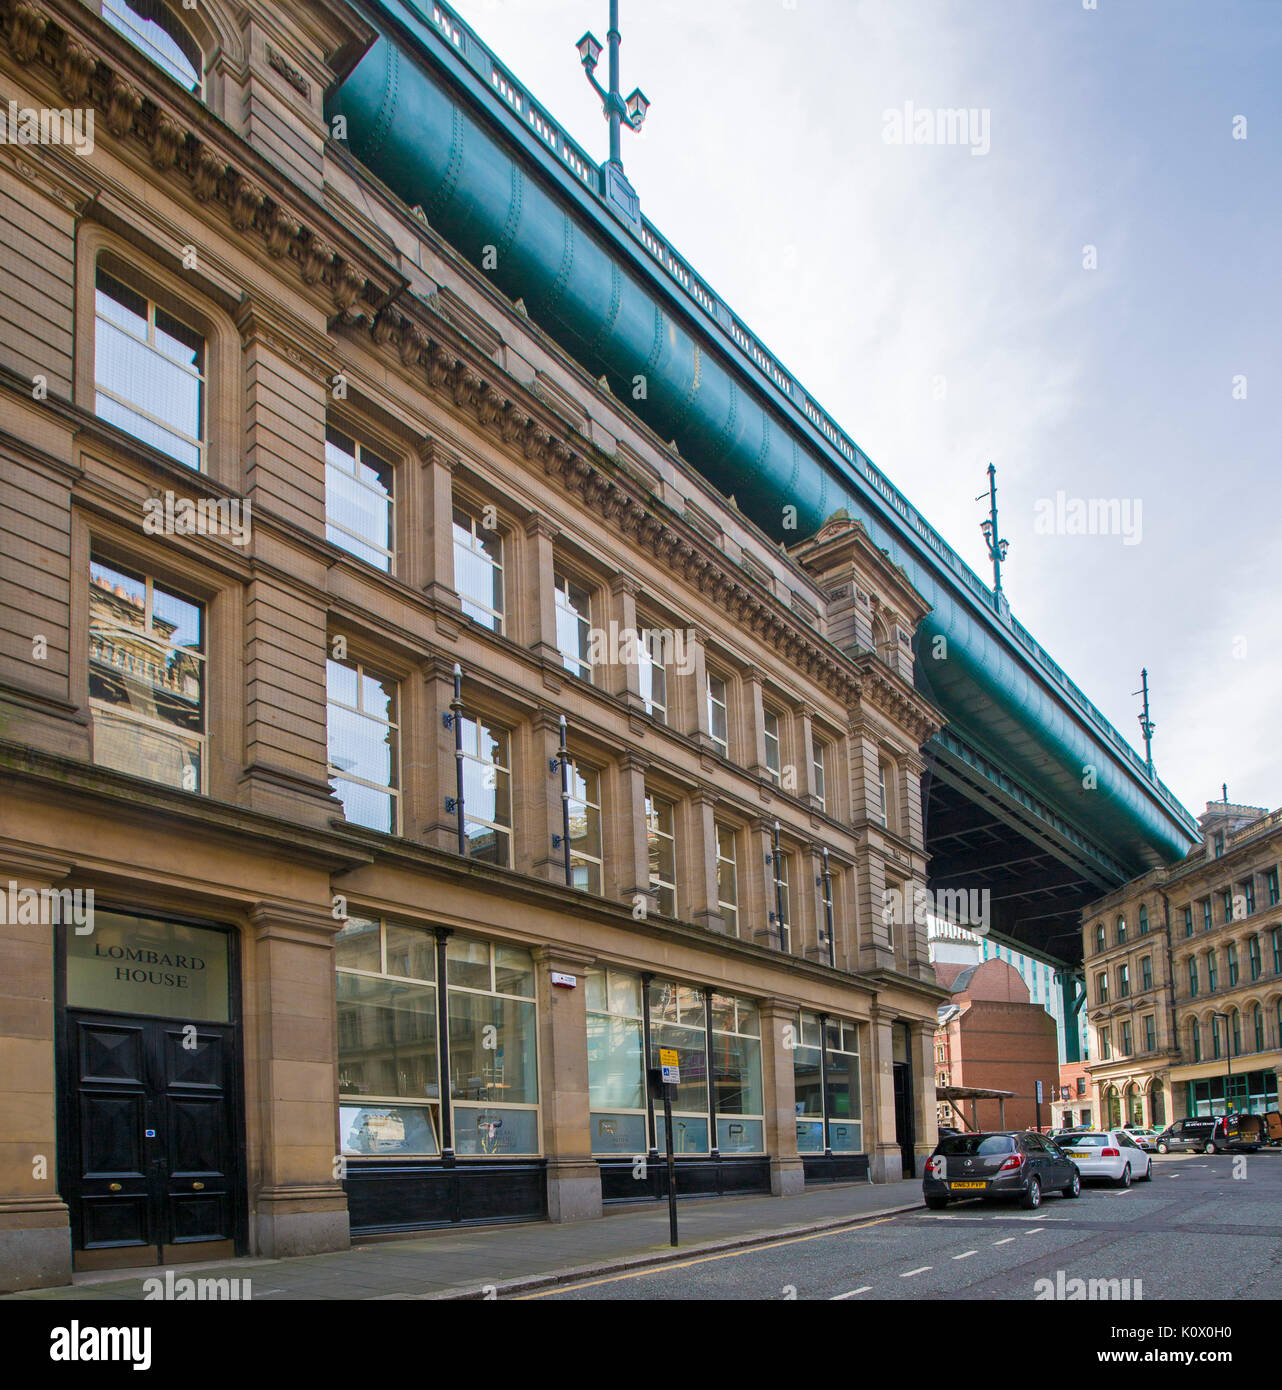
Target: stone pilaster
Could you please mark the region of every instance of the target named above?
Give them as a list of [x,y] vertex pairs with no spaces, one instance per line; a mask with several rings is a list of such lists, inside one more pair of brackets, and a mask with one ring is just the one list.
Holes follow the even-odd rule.
[[422,756],[412,764],[404,763],[404,832],[408,838],[443,849],[457,851],[457,819],[446,810],[446,799],[456,796],[457,780],[454,730],[445,726],[444,717],[451,713],[454,688],[453,662],[434,658],[425,664],[422,683],[418,693],[423,716],[411,725],[407,717],[402,726],[418,728],[422,740],[417,745]]
[[350,1243],[346,1194],[336,1178],[340,1170],[337,1125],[337,1041],[333,937],[339,924],[321,911],[283,903],[262,903],[251,911],[246,955],[252,962],[252,986],[246,990],[245,1030],[249,1153],[255,1166],[250,1179],[250,1238],[254,1254],[277,1258],[347,1249]]
[[[539,1031],[542,1109],[547,1173],[548,1210],[551,1221],[572,1221],[599,1217],[602,1213],[600,1170],[591,1153],[590,1103],[584,973],[594,957],[557,946],[540,946],[532,951],[538,965]],[[574,976],[574,987],[552,984],[552,974]]]
[[408,469],[406,504],[416,521],[415,531],[401,550],[403,577],[436,603],[461,615],[461,603],[455,588],[453,528],[453,499],[454,473],[458,460],[454,451],[429,434],[417,446],[418,470]]
[[[55,1074],[54,927],[38,912],[36,922],[6,921],[0,929],[0,1293],[72,1283],[72,1250],[68,1208],[58,1193],[57,1134],[57,1095]],[[0,894],[15,884],[14,902],[23,888],[38,892],[63,882],[71,865],[14,845],[0,845]]]
[[902,1158],[896,1134],[893,1075],[893,1033],[894,1019],[889,1015],[874,1013],[868,1032],[870,1043],[870,1063],[864,1095],[865,1122],[873,1120],[873,1142],[869,1143],[865,1135],[865,1148],[870,1157],[870,1175],[873,1181],[894,1182],[902,1179]]
[[786,1196],[802,1191],[805,1183],[803,1161],[797,1149],[795,1092],[793,1052],[797,1043],[797,1015],[791,1007],[777,1000],[764,1000],[760,1005],[765,1123],[765,1147],[770,1156],[771,1188],[773,1195]]
[[691,629],[689,647],[687,655],[689,668],[687,674],[678,676],[680,694],[677,703],[682,713],[679,723],[670,710],[669,721],[673,727],[682,730],[694,739],[701,751],[711,752],[715,749],[710,736],[707,695],[706,634],[697,629]]
[[687,899],[681,915],[700,926],[717,933],[726,933],[727,926],[719,906],[717,870],[716,797],[710,788],[700,787],[690,797],[688,803],[688,835],[678,842],[677,851],[679,880],[686,888]]
[[558,712],[541,706],[530,718],[528,738],[521,740],[524,751],[519,777],[514,778],[514,823],[518,830],[516,837],[519,869],[560,884],[565,884],[563,850],[553,845],[553,836],[561,836],[563,827],[561,772],[550,765],[558,756],[560,737]]
[[555,573],[555,541],[559,533],[553,525],[540,514],[533,514],[525,526],[524,559],[522,569],[524,582],[521,591],[513,600],[519,604],[518,626],[522,641],[541,659],[559,664],[561,659],[557,648],[554,581]]
[[[611,623],[616,634],[617,654],[622,656],[626,633],[637,633],[636,584],[626,576],[616,575],[610,584],[606,606],[607,620],[604,628],[607,656],[611,655],[609,637]],[[611,663],[594,676],[604,689],[624,700],[630,710],[645,712],[640,692],[639,662],[620,660]]]
[[645,811],[645,780],[649,761],[632,753],[625,753],[616,764],[616,802],[614,812],[608,815],[603,807],[603,832],[606,848],[606,895],[616,897],[634,905],[639,898],[645,901],[647,914],[657,911],[657,896],[651,892],[648,847],[648,828]]

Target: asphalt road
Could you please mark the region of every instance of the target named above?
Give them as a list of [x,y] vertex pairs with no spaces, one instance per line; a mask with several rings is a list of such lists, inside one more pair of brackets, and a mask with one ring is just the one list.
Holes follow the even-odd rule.
[[1049,1292],[1042,1279],[1071,1293],[1071,1280],[1131,1280],[1130,1292],[1146,1301],[1165,1299],[1282,1299],[1282,1154],[1154,1156],[1153,1180],[1124,1190],[1086,1183],[1080,1199],[1046,1196],[1038,1213],[976,1202],[955,1203],[941,1213],[918,1211],[649,1270],[598,1278],[521,1297],[531,1300],[810,1300],[1035,1299]]

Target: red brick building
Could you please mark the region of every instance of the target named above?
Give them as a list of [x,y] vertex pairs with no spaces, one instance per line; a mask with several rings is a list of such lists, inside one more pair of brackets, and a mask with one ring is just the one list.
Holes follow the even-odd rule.
[[[1042,1127],[1052,1124],[1052,1100],[1060,1083],[1056,1023],[1043,1007],[1031,1003],[1027,986],[1014,966],[995,958],[970,967],[938,962],[935,973],[941,986],[951,991],[952,999],[942,1007],[935,1041],[936,1081],[943,1085],[979,1087],[1012,1092],[1004,1107],[1006,1128],[1034,1128],[1037,1122],[1036,1082],[1043,1082]],[[980,1128],[997,1128],[1002,1124],[997,1100],[980,1100],[977,1111]],[[951,1119],[958,1127],[971,1128],[969,1102],[964,1117]]]

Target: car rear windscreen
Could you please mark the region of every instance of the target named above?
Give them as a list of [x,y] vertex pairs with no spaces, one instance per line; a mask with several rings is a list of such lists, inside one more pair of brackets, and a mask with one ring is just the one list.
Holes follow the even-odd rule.
[[939,1142],[936,1152],[948,1155],[975,1156],[1009,1153],[1015,1148],[1012,1136],[999,1134],[969,1134],[943,1137]]
[[1074,1136],[1070,1139],[1063,1140],[1063,1146],[1071,1149],[1084,1148],[1102,1148],[1106,1146],[1107,1136],[1099,1133],[1088,1133]]

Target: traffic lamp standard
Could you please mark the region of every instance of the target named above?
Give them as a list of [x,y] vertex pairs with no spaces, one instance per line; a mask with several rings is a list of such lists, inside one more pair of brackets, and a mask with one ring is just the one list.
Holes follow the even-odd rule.
[[[996,499],[995,466],[990,462],[988,466],[990,514],[980,525],[994,569],[994,606],[1001,610],[1001,563],[1006,557],[1008,550],[1008,541],[1000,537],[998,529],[998,513]],[[981,500],[985,494],[980,494],[975,500]]]

